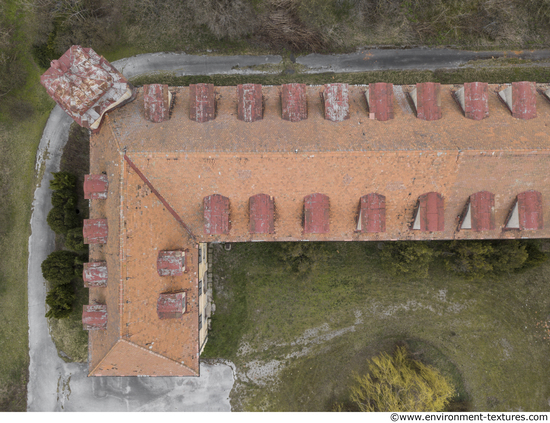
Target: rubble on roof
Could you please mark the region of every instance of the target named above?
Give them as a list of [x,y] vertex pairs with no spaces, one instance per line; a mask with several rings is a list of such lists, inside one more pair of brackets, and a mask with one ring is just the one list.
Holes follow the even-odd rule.
[[161,293],[158,298],[157,305],[157,314],[159,319],[182,318],[186,311],[186,292],[183,290],[171,293]]
[[170,115],[170,109],[172,101],[172,96],[166,84],[153,84],[147,85],[147,84],[143,86],[144,114],[145,118],[151,122],[158,123],[169,120]]
[[98,174],[94,175],[85,175],[84,188],[84,199],[106,199],[108,192],[108,179],[106,175],[102,174]]
[[436,192],[429,192],[418,197],[413,224],[411,229],[416,230],[433,232],[438,231],[444,231],[444,204],[442,196]]
[[237,118],[245,122],[254,122],[262,119],[263,98],[262,97],[262,88],[261,84],[241,84],[237,86],[238,109]]
[[508,229],[533,230],[538,230],[543,229],[543,221],[542,196],[540,192],[532,190],[523,192],[517,195],[516,199],[513,204],[508,217],[506,220],[505,228]]
[[319,193],[315,193],[304,197],[304,207],[303,230],[304,233],[329,233],[329,196]]
[[83,224],[83,235],[85,244],[104,244],[107,242],[108,234],[108,226],[107,219],[84,219]]
[[470,229],[476,232],[491,230],[495,230],[494,213],[495,202],[493,193],[486,191],[480,191],[470,196],[459,220],[459,229]]
[[514,82],[506,88],[498,92],[498,96],[501,101],[504,102],[512,114],[513,117],[526,120],[536,118],[536,84],[533,82],[521,81],[523,82]]
[[82,321],[84,330],[105,330],[107,327],[107,305],[84,305],[83,310]]
[[157,271],[160,276],[175,276],[182,275],[185,269],[185,254],[183,250],[174,250],[170,251],[159,251],[157,261]]
[[228,198],[218,194],[214,194],[204,198],[203,202],[204,206],[204,230],[206,235],[224,234],[228,234],[230,229],[229,218],[229,205],[230,203]]
[[108,279],[108,273],[106,261],[99,261],[93,262],[84,263],[83,268],[83,275],[84,285],[86,288],[95,287],[106,287]]
[[366,99],[370,117],[380,121],[386,121],[394,118],[393,107],[393,84],[389,83],[371,83],[365,92],[365,97]]
[[77,45],[72,45],[59,60],[51,61],[51,67],[41,76],[40,81],[54,101],[74,120],[81,126],[94,130],[98,128],[104,114],[108,111],[127,103],[135,98],[134,88],[118,70],[91,48],[83,48]]
[[386,228],[386,200],[385,196],[375,193],[371,193],[360,197],[359,214],[357,222],[356,232],[367,233],[385,232]]
[[333,84],[326,84],[322,92],[322,96],[324,104],[325,119],[335,122],[340,122],[350,118],[349,109],[349,88],[347,83],[335,83]]
[[214,120],[216,107],[215,100],[214,85],[201,83],[202,84],[193,84],[189,85],[189,101],[190,119],[197,122],[203,123],[209,121]]
[[281,97],[282,119],[293,122],[297,122],[308,118],[308,112],[306,96],[306,88],[305,84],[291,83],[293,84],[283,84],[281,87]]
[[274,201],[273,197],[266,194],[257,194],[249,198],[250,218],[250,225],[249,230],[251,234],[257,233],[258,234],[268,233],[270,234],[274,233]]
[[427,83],[417,83],[414,89],[409,94],[411,97],[416,110],[417,118],[428,121],[438,120],[442,118],[441,109],[440,83],[425,82]]
[[459,89],[453,93],[455,98],[459,104],[466,118],[477,120],[481,120],[489,116],[488,97],[488,83],[472,82],[474,83],[466,83]]

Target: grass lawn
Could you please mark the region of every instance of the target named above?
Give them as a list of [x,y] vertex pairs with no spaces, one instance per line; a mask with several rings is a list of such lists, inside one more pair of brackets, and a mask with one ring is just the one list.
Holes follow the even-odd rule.
[[28,343],[27,271],[28,261],[28,240],[30,233],[31,206],[34,190],[36,186],[35,163],[37,147],[44,127],[53,103],[42,89],[38,82],[38,70],[28,66],[34,77],[30,78],[26,86],[14,94],[37,106],[31,116],[11,116],[7,114],[0,114],[0,257],[0,318],[4,322],[0,327],[0,411],[26,411],[26,388],[29,361]]
[[452,380],[457,390],[454,409],[501,411],[548,411],[550,392],[550,335],[544,324],[550,320],[550,299],[547,294],[550,262],[521,274],[511,274],[496,280],[468,281],[446,271],[442,262],[435,262],[426,280],[393,280],[380,268],[378,243],[315,243],[316,264],[299,271],[285,269],[277,259],[279,245],[275,243],[234,244],[229,252],[217,245],[213,246],[213,282],[215,310],[208,344],[201,358],[227,358],[236,364],[236,383],[231,395],[232,409],[256,411],[329,411],[335,401],[343,401],[353,373],[365,372],[368,359],[383,351],[391,352],[398,342],[405,342],[415,357],[435,366]]

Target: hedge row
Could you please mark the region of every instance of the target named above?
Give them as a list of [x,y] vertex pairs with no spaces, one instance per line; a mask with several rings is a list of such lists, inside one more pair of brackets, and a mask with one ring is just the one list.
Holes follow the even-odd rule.
[[77,210],[76,177],[68,172],[53,173],[54,179],[49,183],[52,190],[52,208],[47,217],[47,221],[51,229],[57,234],[65,237],[65,247],[69,250],[53,251],[41,265],[43,277],[49,282],[50,288],[46,298],[46,304],[50,307],[45,317],[60,319],[69,317],[73,308],[73,303],[76,298],[74,283],[82,283],[83,264],[87,259],[88,246],[83,243],[82,223]]

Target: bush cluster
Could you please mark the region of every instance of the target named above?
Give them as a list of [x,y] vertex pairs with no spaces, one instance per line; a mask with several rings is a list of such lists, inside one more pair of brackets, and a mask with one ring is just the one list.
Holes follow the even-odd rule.
[[65,246],[69,251],[53,251],[42,264],[43,277],[50,283],[50,289],[46,298],[46,304],[50,307],[45,317],[59,319],[70,317],[73,307],[73,303],[76,297],[73,282],[82,283],[81,278],[84,263],[87,259],[88,246],[84,244],[81,220],[77,212],[76,177],[68,172],[53,173],[54,179],[49,183],[52,190],[52,203],[53,207],[47,217],[48,224],[56,234],[65,236]]
[[522,272],[540,265],[547,260],[548,256],[541,251],[540,242],[536,240],[456,240],[448,242],[435,242],[413,241],[389,242],[382,244],[382,250],[380,256],[382,267],[392,276],[415,278],[427,278],[430,266],[436,257],[442,257],[447,269],[468,279],[483,279],[490,278],[513,272]]
[[50,187],[53,191],[52,196],[52,203],[53,207],[50,211],[47,217],[47,221],[52,230],[59,235],[67,235],[70,230],[77,228],[81,225],[81,221],[78,215],[77,206],[76,183],[76,177],[70,173],[64,172],[53,173],[54,178],[50,183]]
[[356,374],[350,390],[350,401],[346,404],[336,404],[335,411],[389,412],[431,412],[444,411],[456,390],[449,381],[436,369],[411,358],[405,347],[398,347],[393,356],[383,353],[369,361],[369,374],[361,376]]
[[72,305],[76,297],[72,281],[78,274],[78,254],[70,251],[53,251],[41,265],[43,277],[50,283],[50,289],[46,297],[46,303],[49,307],[49,311],[46,313],[46,317],[59,319],[69,317],[72,311]]

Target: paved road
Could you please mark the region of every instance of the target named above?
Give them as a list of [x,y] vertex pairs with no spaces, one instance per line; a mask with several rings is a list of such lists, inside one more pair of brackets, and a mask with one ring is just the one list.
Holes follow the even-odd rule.
[[235,56],[204,56],[190,55],[183,53],[152,53],[148,54],[139,55],[129,58],[123,59],[113,62],[118,69],[121,70],[126,77],[131,78],[137,75],[148,73],[163,72],[173,72],[176,76],[189,75],[236,74],[260,74],[264,72],[251,69],[246,69],[246,67],[270,64],[277,64],[281,62],[282,57],[277,55],[261,56],[247,56],[243,55]]
[[[229,396],[234,380],[231,366],[222,364],[211,365],[201,364],[201,378],[87,378],[86,365],[64,362],[59,358],[49,333],[45,312],[46,285],[41,275],[40,264],[54,248],[54,235],[47,225],[46,217],[51,207],[49,184],[52,172],[58,171],[62,149],[67,141],[71,120],[57,105],[49,117],[37,154],[37,171],[44,170],[42,181],[35,191],[31,221],[32,234],[29,240],[28,289],[29,313],[30,373],[28,388],[28,411],[133,411],[144,410],[167,411],[230,411]],[[434,69],[440,67],[454,67],[476,58],[497,57],[505,52],[480,53],[443,49],[410,49],[406,50],[368,50],[346,55],[310,55],[297,58],[297,62],[306,66],[309,72],[352,72],[387,69]],[[238,74],[253,74],[262,72],[242,67],[265,64],[278,64],[283,59],[279,56],[198,56],[170,53],[156,53],[137,56],[112,63],[128,77],[163,71],[173,72],[177,75]],[[539,59],[550,58],[550,50],[534,52],[506,53],[509,57]]]
[[356,72],[394,69],[399,70],[403,69],[434,70],[440,68],[456,68],[473,60],[486,59],[502,57],[518,58],[536,60],[550,59],[550,50],[522,51],[514,52],[504,51],[479,52],[449,49],[414,48],[398,50],[390,49],[377,49],[363,50],[352,54],[330,55],[312,54],[296,58],[297,63],[306,66],[308,73],[335,72]]

